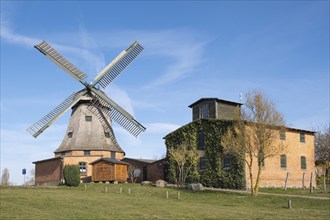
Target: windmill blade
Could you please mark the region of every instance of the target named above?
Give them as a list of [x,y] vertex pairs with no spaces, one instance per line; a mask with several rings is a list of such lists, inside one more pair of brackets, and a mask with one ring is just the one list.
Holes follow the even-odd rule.
[[87,77],[87,75],[81,71],[71,63],[67,60],[61,55],[45,41],[43,41],[36,45],[35,44],[35,48],[39,50],[42,53],[49,59],[61,68],[72,77],[77,80],[83,83],[83,81],[82,80]]
[[105,106],[100,108],[92,102],[87,108],[98,118],[104,129],[104,131],[109,133],[110,138],[114,144],[119,150],[123,151],[119,145],[116,139],[112,128],[110,124],[107,120],[105,116],[105,113],[106,115],[108,111],[108,107]]
[[143,48],[136,40],[130,47],[123,51],[109,64],[102,70],[94,80],[94,82],[92,86],[96,85],[98,83],[104,88],[108,86],[128,65],[138,56],[143,49]]
[[136,137],[142,132],[146,130],[146,128],[134,119],[132,115],[131,115],[122,108],[112,100],[103,93],[100,91],[94,88],[92,88],[92,90],[95,94],[97,96],[93,98],[92,103],[98,107],[107,106],[109,107],[108,115],[119,124],[133,135]]
[[41,119],[37,122],[28,128],[27,131],[35,138],[51,125],[54,122],[63,114],[70,108],[79,101],[81,97],[87,93],[87,90],[83,90],[77,93],[73,93],[62,102],[54,109]]

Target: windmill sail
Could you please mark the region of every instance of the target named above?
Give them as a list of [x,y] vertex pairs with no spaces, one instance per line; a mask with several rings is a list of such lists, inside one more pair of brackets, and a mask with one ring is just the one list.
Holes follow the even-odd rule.
[[98,97],[99,98],[94,97],[92,101],[92,103],[96,106],[100,107],[105,106],[109,106],[109,110],[108,112],[109,116],[125,129],[130,132],[130,133],[136,137],[142,132],[146,130],[146,128],[138,122],[127,112],[117,104],[109,98],[100,92],[100,91],[93,89],[93,91]]
[[91,102],[88,108],[99,120],[103,127],[105,132],[110,134],[109,135],[109,136],[112,141],[118,149],[122,150],[119,145],[115,137],[113,130],[111,126],[107,120],[105,116],[105,115],[107,111],[108,107],[106,106],[99,107],[92,102]]
[[28,128],[27,131],[35,138],[40,134],[46,129],[63,114],[71,107],[77,102],[78,102],[81,97],[87,93],[87,90],[83,90],[77,93],[73,93],[63,101],[54,109],[41,119],[37,122]]
[[123,71],[140,53],[143,49],[143,48],[136,40],[130,47],[123,51],[109,64],[102,70],[94,80],[93,86],[97,84],[98,83],[104,88],[105,88]]
[[77,80],[82,82],[83,79],[87,77],[87,75],[81,71],[71,63],[67,60],[61,55],[45,41],[43,41],[37,45],[35,45],[36,50],[37,49],[53,62],[61,68],[71,76]]

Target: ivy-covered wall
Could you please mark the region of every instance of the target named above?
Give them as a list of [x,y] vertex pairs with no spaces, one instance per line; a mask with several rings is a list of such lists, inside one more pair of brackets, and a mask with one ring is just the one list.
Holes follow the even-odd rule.
[[[206,164],[206,168],[199,172],[199,167],[197,164],[192,170],[187,178],[187,183],[195,182],[199,182],[206,186],[220,188],[243,189],[245,188],[245,179],[244,162],[242,158],[236,158],[231,155],[231,164],[230,168],[223,168],[224,157],[223,148],[220,143],[221,137],[226,131],[226,130],[232,126],[233,122],[229,120],[207,119],[199,119],[188,124],[167,135],[165,138],[165,142],[167,149],[171,146],[175,148],[181,144],[185,144],[190,148],[194,148],[198,150],[201,155],[205,152]],[[168,175],[167,177],[169,181],[174,183],[176,178],[176,168],[172,159],[167,154],[168,162]],[[205,150],[202,150],[198,149],[198,134],[201,129],[204,135],[204,142]]]

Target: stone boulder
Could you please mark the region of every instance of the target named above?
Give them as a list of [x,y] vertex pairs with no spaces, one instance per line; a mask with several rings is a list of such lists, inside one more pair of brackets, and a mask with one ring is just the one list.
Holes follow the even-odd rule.
[[157,180],[155,184],[157,188],[158,187],[164,188],[167,184],[167,182],[163,180]]
[[148,181],[144,181],[140,183],[142,184],[140,185],[152,185],[152,182]]
[[200,191],[205,189],[204,186],[200,183],[190,183],[192,184],[188,184],[187,187],[188,190],[196,191]]

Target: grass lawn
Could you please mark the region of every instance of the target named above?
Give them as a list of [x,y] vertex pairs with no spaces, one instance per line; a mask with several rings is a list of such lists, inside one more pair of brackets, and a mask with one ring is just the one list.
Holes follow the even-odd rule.
[[[330,215],[330,200],[324,200],[300,198],[290,198],[292,202],[292,209],[287,209],[288,197],[284,197],[265,195],[260,195],[256,197],[241,193],[208,191],[196,192],[166,188],[158,188],[150,186],[144,186],[128,184],[87,184],[86,192],[83,183],[78,187],[38,188],[10,187],[0,187],[1,193],[1,210],[0,220],[9,219],[328,219]],[[177,192],[180,192],[181,199],[177,199]],[[169,193],[169,199],[165,197],[167,190]],[[128,196],[128,188],[132,190]],[[105,187],[107,187],[107,193],[105,193]],[[122,188],[122,194],[120,194],[120,188]]]

